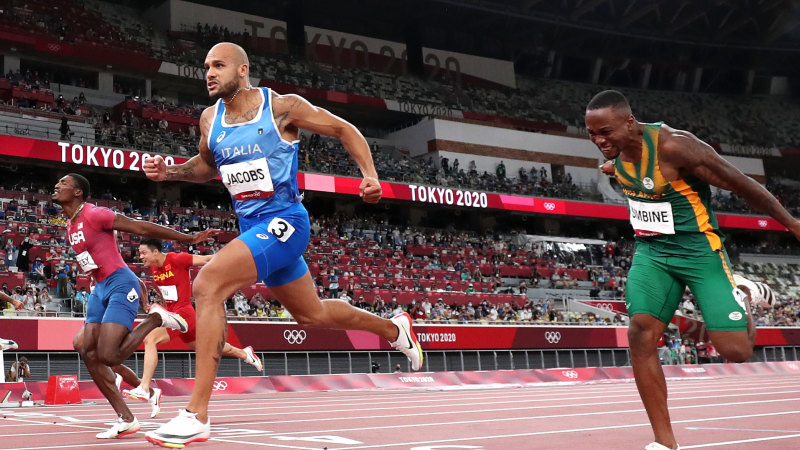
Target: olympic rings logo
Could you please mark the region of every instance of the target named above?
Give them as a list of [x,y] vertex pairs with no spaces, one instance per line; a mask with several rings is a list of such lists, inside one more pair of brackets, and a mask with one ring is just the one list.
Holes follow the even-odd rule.
[[307,335],[305,330],[290,330],[288,329],[284,331],[283,335],[289,344],[300,344],[306,339]]
[[553,211],[556,207],[556,204],[552,202],[545,202],[543,205],[545,209],[549,211]]
[[614,309],[613,305],[610,303],[599,303],[598,305],[597,303],[597,308],[609,311],[613,311]]
[[761,219],[763,220],[758,220],[758,225],[763,228],[767,227],[769,221]]
[[547,341],[548,342],[552,344],[558,343],[561,339],[561,333],[557,331],[545,331],[544,336]]
[[576,371],[572,370],[567,371],[567,370],[563,371],[562,370],[562,375],[567,378],[573,379],[577,379],[579,376],[579,375]]
[[215,380],[213,386],[212,390],[215,391],[225,391],[228,386],[227,382],[224,380]]

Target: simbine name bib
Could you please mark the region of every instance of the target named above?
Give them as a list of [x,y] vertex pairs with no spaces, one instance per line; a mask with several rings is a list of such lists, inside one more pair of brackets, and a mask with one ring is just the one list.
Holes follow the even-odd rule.
[[629,212],[631,224],[637,236],[649,236],[669,234],[675,234],[674,221],[671,202],[640,202],[629,198]]

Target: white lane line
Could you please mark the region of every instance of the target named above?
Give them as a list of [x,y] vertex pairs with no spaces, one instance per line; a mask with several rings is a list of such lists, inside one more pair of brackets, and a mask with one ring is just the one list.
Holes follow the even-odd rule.
[[[277,409],[284,411],[286,407],[297,408],[326,407],[332,404],[341,404],[342,396],[324,396],[327,398],[310,400],[314,404],[298,405],[281,405],[289,400],[278,398],[267,399],[276,406],[262,406],[251,408],[239,408],[235,410],[262,410]],[[373,401],[364,404],[372,404],[376,399],[387,398],[395,401],[387,403],[383,402],[387,407],[391,404],[402,403],[406,406],[410,403],[440,403],[444,400],[436,394],[436,398],[419,399],[420,394],[430,398],[433,393],[423,392],[417,392],[416,395],[363,396],[363,399]],[[554,393],[550,392],[543,395],[535,395],[529,401],[525,395],[520,401],[520,389],[516,389],[512,395],[496,395],[496,391],[489,395],[481,396],[480,399],[496,399],[513,398],[517,401],[537,402],[552,401],[549,397],[563,397],[563,393],[559,392]],[[57,413],[63,411],[73,413],[77,407],[87,414],[72,415],[76,417],[92,417],[96,415],[96,411],[107,412],[108,404],[88,406],[75,405],[71,407],[53,408],[46,408],[50,412]],[[714,389],[701,385],[691,389],[669,389],[672,396],[671,400],[680,400],[673,396],[698,391],[706,393],[719,391],[724,392],[730,391],[720,383],[714,383]],[[595,397],[581,396],[585,398],[605,398],[618,392],[624,396],[639,397],[632,384],[628,389],[620,390],[611,390],[595,386],[587,392],[597,392],[601,390],[602,394]],[[761,390],[778,388],[784,384],[774,383],[770,385],[761,385],[754,387],[739,388],[741,390]],[[136,413],[149,411],[148,404],[136,402],[128,405]],[[212,404],[217,402],[229,404],[233,403],[252,403],[255,399],[243,399],[241,400],[219,401],[212,401]],[[448,395],[447,398],[478,400],[472,393],[455,396]],[[164,402],[165,406],[173,402],[175,406],[182,405],[183,401]],[[734,386],[741,386],[741,380],[729,383]],[[786,382],[787,385],[796,386],[796,382]],[[569,390],[570,394],[574,396],[576,392]],[[524,390],[527,395],[531,390]],[[216,411],[224,411],[228,409],[220,409]],[[352,402],[347,403],[356,406]],[[408,400],[397,400],[407,398]]]
[[[243,441],[224,438],[210,438],[209,441],[216,441],[228,443],[248,445],[257,446],[264,446],[281,448],[285,448],[307,450],[318,450],[320,447],[306,447],[292,446],[282,443],[277,444],[264,442],[257,442]],[[325,447],[326,449],[329,447]]]
[[[390,447],[395,446],[407,446],[425,444],[446,443],[450,442],[498,439],[514,437],[561,434],[629,428],[650,426],[650,422],[644,423],[617,425],[558,430],[498,435],[489,435],[472,437],[454,438],[438,440],[407,442],[395,442],[387,444],[373,444],[366,446],[354,446],[331,450],[339,450],[365,448]],[[800,411],[790,411],[786,412],[757,414],[720,417],[674,421],[672,423],[683,423],[699,421],[730,420],[732,419],[747,418],[779,415],[786,414],[800,414]],[[680,448],[691,448],[693,447],[682,447]],[[384,428],[394,428],[391,426]]]
[[141,444],[142,448],[146,443],[148,447],[152,447],[152,444],[144,440],[138,440],[135,442],[131,440],[120,439],[112,442],[89,444],[81,444],[76,446],[76,444],[49,446],[24,447],[12,448],[8,448],[4,450],[38,450],[42,449],[77,448],[109,446],[126,446],[131,449],[136,444]]
[[800,433],[800,430],[788,430],[766,429],[737,428],[708,427],[686,427],[687,430],[710,430],[733,431],[737,431],[760,432],[768,432],[791,433]]
[[[789,435],[773,436],[769,437],[748,439],[732,441],[717,442],[711,443],[694,445],[686,446],[681,446],[682,449],[687,449],[722,446],[765,441],[784,439],[800,438],[800,434]],[[800,447],[800,443],[794,447],[796,448]]]
[[[570,408],[577,407],[583,407],[634,404],[640,405],[642,400],[634,399],[634,400],[610,402],[584,403],[554,405],[490,408],[457,411],[459,415],[498,412]],[[264,420],[254,422],[234,422],[238,425],[245,424],[279,424],[309,422],[320,422],[343,421],[370,419],[397,418],[396,412],[389,414],[374,414],[362,416],[315,417],[306,419]],[[672,406],[671,410],[746,404],[760,404],[774,402],[783,402],[800,400],[800,398],[793,398],[789,399],[779,398],[781,399],[762,400],[747,402],[721,403],[681,406]],[[234,414],[218,415],[211,411],[211,416],[216,421],[240,417],[246,417],[250,418],[277,415],[282,416],[299,414],[297,413],[278,413],[260,414],[256,413],[244,414]],[[403,413],[403,417],[438,416],[454,414],[451,410],[425,412]],[[604,410],[592,412],[544,417],[567,417],[572,415],[613,414],[620,412],[645,411],[642,408],[633,410],[613,411]],[[354,412],[361,412],[366,410],[327,410],[326,413]],[[706,396],[701,398],[721,398],[724,396]],[[316,412],[305,412],[301,414],[320,414]],[[740,397],[737,395],[726,395],[730,397]]]
[[[347,398],[349,403],[353,403],[355,399],[362,399],[367,403],[384,398],[400,402],[410,401],[429,402],[437,402],[444,398],[477,398],[479,393],[481,398],[495,396],[498,391],[513,391],[515,396],[522,392],[543,398],[552,396],[557,397],[564,395],[560,392],[552,392],[553,389],[567,391],[571,394],[586,392],[601,392],[607,394],[618,392],[636,392],[632,380],[619,383],[595,384],[591,385],[547,386],[501,387],[470,391],[468,394],[451,392],[425,388],[411,393],[404,390],[389,394],[361,395],[351,395],[329,391],[320,393],[315,398],[287,398],[282,395],[291,393],[272,393],[259,395],[258,399],[267,399],[274,403],[291,402],[294,406],[300,403],[311,402],[318,404],[326,402],[335,403],[340,403],[342,398]],[[768,385],[762,383],[756,388],[741,387],[741,380],[722,379],[698,380],[678,380],[677,386],[671,386],[670,393],[684,392],[685,387],[687,392],[706,389],[707,385],[713,382],[715,387],[730,385],[739,387],[743,389],[762,389],[780,385],[776,383]],[[254,399],[216,399],[212,398],[210,403],[222,403],[231,404],[252,402]],[[97,405],[72,405],[68,407],[47,407],[55,410],[67,408],[84,407],[91,408]],[[421,394],[429,397],[436,395],[436,399],[416,400]],[[797,379],[787,379],[785,384],[795,384]],[[184,403],[186,400],[173,400],[165,403]],[[144,407],[147,403],[141,402],[132,402],[129,406],[139,404]],[[544,387],[548,387],[549,392],[536,392]],[[769,381],[777,381],[782,378],[773,378]],[[320,400],[320,396],[327,397]]]
[[[503,418],[480,418],[469,420],[438,422],[428,422],[352,428],[341,428],[321,430],[286,432],[293,434],[326,433],[349,431],[380,430],[390,428],[406,428],[484,423],[488,420],[497,422],[548,419],[619,414],[636,413],[641,413],[645,412],[644,408],[610,411],[599,411],[580,413],[540,415]],[[683,406],[670,408],[674,410],[681,409],[697,409],[712,406],[733,406],[747,404],[790,402],[800,400],[799,398],[766,401],[740,402]],[[235,426],[250,425],[270,425],[287,423],[310,422],[316,421],[313,419],[306,420],[292,420],[267,422],[263,421],[243,422],[235,422]],[[397,414],[392,415],[380,416],[347,417],[339,420],[349,421],[365,419],[396,418]],[[491,409],[477,412],[493,412],[508,411],[512,409]],[[416,414],[403,414],[403,417],[414,416]],[[704,419],[694,419],[687,422],[701,421]],[[518,410],[527,408],[515,408],[512,410]],[[681,423],[681,421],[673,421],[673,423]],[[776,414],[786,414],[784,411]],[[768,415],[773,413],[764,413]]]

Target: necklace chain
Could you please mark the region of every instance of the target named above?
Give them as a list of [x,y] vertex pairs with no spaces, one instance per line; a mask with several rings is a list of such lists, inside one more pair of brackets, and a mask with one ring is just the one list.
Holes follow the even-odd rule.
[[82,210],[85,204],[85,202],[83,202],[72,216],[70,219],[70,221],[74,221],[74,220],[77,216]]
[[[226,102],[223,98],[222,103],[227,105],[233,102],[236,97],[238,94],[242,89],[243,88],[239,87],[231,98],[231,99]],[[247,86],[244,90],[247,91],[251,90],[252,88],[251,86]]]

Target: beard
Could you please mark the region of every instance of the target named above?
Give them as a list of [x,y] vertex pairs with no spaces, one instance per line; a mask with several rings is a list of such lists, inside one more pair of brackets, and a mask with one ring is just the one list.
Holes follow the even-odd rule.
[[217,101],[218,99],[232,96],[239,88],[238,84],[238,80],[234,79],[226,83],[221,84],[216,94],[210,96],[212,101]]

